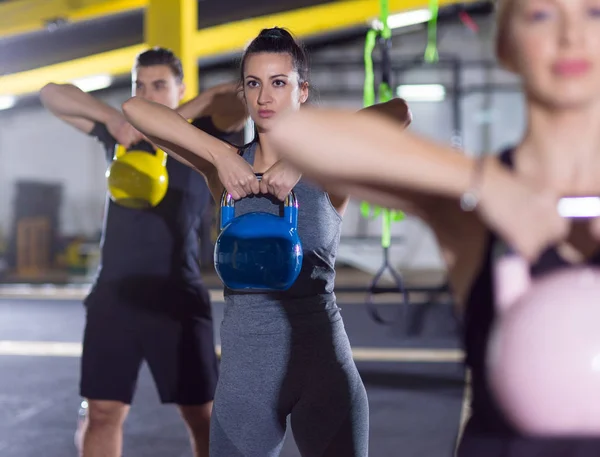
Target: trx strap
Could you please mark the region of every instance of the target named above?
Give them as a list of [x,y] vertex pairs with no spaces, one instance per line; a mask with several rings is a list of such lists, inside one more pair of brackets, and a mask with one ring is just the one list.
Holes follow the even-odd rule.
[[431,15],[431,17],[428,23],[428,42],[424,56],[424,60],[429,63],[436,62],[439,60],[439,56],[437,46],[437,22],[439,10],[439,5],[438,0],[429,0],[429,8]]
[[[372,106],[377,102],[384,103],[393,98],[392,82],[391,41],[392,34],[388,23],[389,11],[388,0],[380,0],[380,27],[374,27],[367,32],[364,56],[365,66],[364,107]],[[393,222],[402,221],[405,217],[403,212],[371,205],[367,202],[361,202],[361,215],[368,219],[375,219],[381,216],[382,220],[382,234],[381,243],[384,253],[384,260],[383,264],[372,280],[368,290],[368,294],[366,303],[368,311],[375,321],[379,323],[386,323],[377,310],[373,301],[373,294],[397,291],[404,295],[404,304],[408,304],[408,294],[403,285],[402,278],[389,263],[389,248],[391,244],[391,226]],[[376,95],[373,55],[376,48],[380,50],[381,60],[381,70],[379,87]],[[392,289],[386,288],[378,288],[377,284],[386,270],[389,270],[396,283],[396,287]]]

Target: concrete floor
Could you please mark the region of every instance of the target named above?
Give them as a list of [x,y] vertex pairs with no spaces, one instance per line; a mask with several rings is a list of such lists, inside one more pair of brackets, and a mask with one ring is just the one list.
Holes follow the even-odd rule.
[[[359,369],[367,389],[370,403],[370,457],[451,457],[463,410],[464,378],[457,327],[449,305],[410,306],[404,322],[398,321],[389,326],[381,326],[369,319],[360,295],[356,300],[339,301]],[[40,299],[4,297],[0,295],[0,457],[60,457],[77,456],[73,444],[73,434],[77,419],[79,354],[84,315],[80,300],[75,296]],[[124,457],[190,457],[186,435],[175,408],[160,406],[148,370],[144,367],[141,372],[138,388],[131,413],[126,423]],[[300,457],[289,432],[281,457]],[[222,303],[216,301],[214,307],[217,334],[222,315]],[[390,317],[399,315],[399,305],[389,305],[381,307]]]

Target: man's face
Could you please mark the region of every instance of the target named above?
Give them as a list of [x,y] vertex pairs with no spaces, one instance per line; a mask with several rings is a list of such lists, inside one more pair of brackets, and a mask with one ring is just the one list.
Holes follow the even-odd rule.
[[132,95],[140,97],[150,101],[158,103],[173,109],[178,107],[184,94],[185,88],[184,84],[178,80],[168,65],[154,65],[150,66],[137,66],[132,75]]

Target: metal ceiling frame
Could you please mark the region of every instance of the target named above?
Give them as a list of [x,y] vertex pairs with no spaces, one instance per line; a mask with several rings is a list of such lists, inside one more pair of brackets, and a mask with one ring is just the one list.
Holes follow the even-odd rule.
[[73,23],[90,20],[134,10],[144,9],[148,5],[148,0],[18,0],[0,4],[0,39],[23,34],[38,32],[46,29],[54,23],[64,21],[68,23]]
[[[334,32],[355,27],[366,26],[367,22],[379,16],[379,2],[375,0],[346,0],[245,20],[198,30],[193,37],[195,54],[198,59],[238,52],[263,28],[275,26],[283,26],[290,29],[297,37],[304,38]],[[0,76],[0,95],[12,95],[17,96],[35,93],[49,82],[64,82],[101,74],[106,74],[116,77],[129,73],[136,55],[147,48],[147,44],[140,44],[26,71]],[[428,7],[429,0],[389,0],[389,9],[392,14]],[[440,7],[456,4],[476,3],[478,0],[439,0]],[[99,0],[79,0],[83,3],[100,5]],[[127,0],[131,4],[144,0]],[[119,2],[103,2],[114,5]],[[66,4],[70,0],[60,0]],[[31,2],[41,0],[25,0]]]

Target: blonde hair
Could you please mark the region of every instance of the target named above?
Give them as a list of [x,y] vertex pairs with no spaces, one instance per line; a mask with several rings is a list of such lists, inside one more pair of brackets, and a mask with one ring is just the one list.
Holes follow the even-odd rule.
[[514,0],[495,0],[496,16],[496,26],[495,49],[496,56],[499,62],[504,65],[507,65],[507,54],[508,32],[510,18],[510,14],[514,5]]

